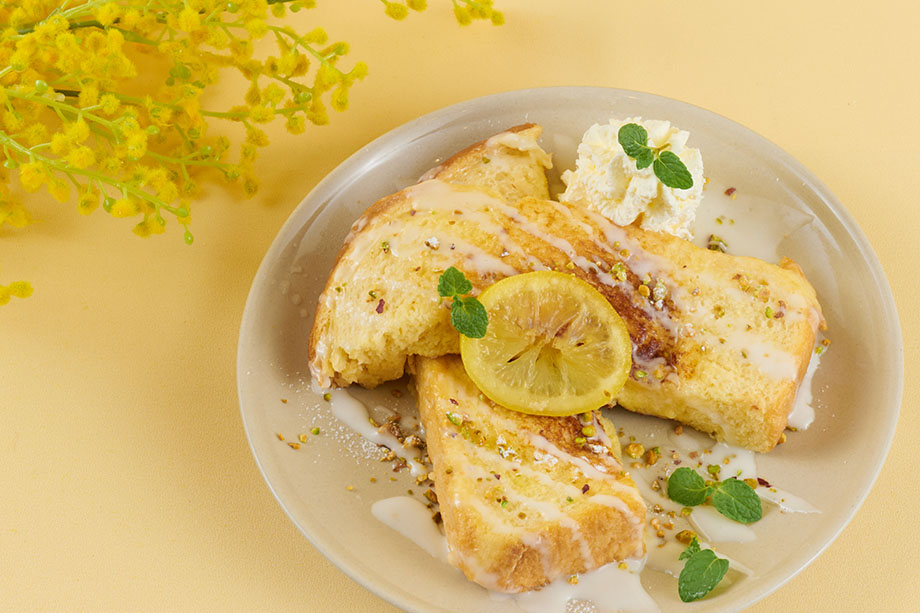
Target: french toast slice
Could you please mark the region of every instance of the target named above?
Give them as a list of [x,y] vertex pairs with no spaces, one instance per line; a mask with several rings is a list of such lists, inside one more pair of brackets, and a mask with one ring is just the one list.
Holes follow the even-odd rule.
[[539,144],[538,139],[543,131],[541,126],[531,123],[515,126],[488,139],[474,144],[449,158],[423,175],[420,180],[437,179],[459,185],[468,185],[491,191],[509,203],[525,197],[549,198],[548,183],[545,171],[553,167],[551,157]]
[[[539,588],[559,578],[589,571],[611,562],[644,555],[645,505],[630,476],[624,472],[619,457],[619,443],[612,424],[596,411],[580,417],[541,417],[509,411],[488,401],[468,377],[458,356],[435,358],[413,358],[411,362],[421,418],[425,431],[451,564],[461,569],[470,580],[498,592],[518,592]],[[594,429],[593,436],[585,437],[585,427]]]
[[[546,200],[544,183],[523,181],[505,194],[534,193],[513,203],[501,194],[508,170],[495,171],[481,153],[483,145],[502,146],[494,136],[431,174],[432,178],[378,201],[355,223],[319,300],[309,350],[311,372],[321,386],[357,384],[371,386],[402,376],[409,356],[435,357],[459,352],[459,339],[449,320],[449,306],[436,292],[439,274],[453,265],[470,279],[476,293],[503,277],[542,268],[568,271],[595,286],[612,304],[627,324],[633,345],[633,371],[616,401],[629,410],[678,420],[726,442],[765,453],[780,440],[823,319],[814,290],[791,259],[778,265],[703,249],[670,235],[619,226],[577,204]],[[516,155],[513,162],[530,168],[512,175],[531,178],[545,169],[539,155]],[[537,132],[527,128],[514,133],[536,145]],[[486,184],[483,188],[444,181]]]

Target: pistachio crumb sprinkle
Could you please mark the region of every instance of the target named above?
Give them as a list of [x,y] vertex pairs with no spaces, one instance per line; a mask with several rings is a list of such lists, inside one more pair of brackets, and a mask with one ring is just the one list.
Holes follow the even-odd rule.
[[685,544],[689,544],[698,535],[692,530],[682,530],[675,535],[675,538],[680,542]]
[[644,446],[640,443],[630,443],[624,450],[627,456],[631,458],[636,459],[640,458],[645,452]]

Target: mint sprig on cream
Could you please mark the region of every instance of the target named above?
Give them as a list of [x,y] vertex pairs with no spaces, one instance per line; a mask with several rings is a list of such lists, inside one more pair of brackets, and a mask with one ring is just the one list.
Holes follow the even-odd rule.
[[648,134],[645,128],[635,123],[630,123],[622,126],[618,132],[618,141],[627,155],[636,160],[637,169],[644,169],[651,165],[654,173],[665,186],[677,189],[688,189],[692,187],[694,182],[691,174],[679,156],[663,147],[658,148],[648,147]]
[[481,338],[485,336],[488,324],[488,316],[485,308],[476,297],[468,295],[473,289],[472,284],[459,269],[451,266],[439,277],[438,292],[441,297],[452,298],[451,313],[451,322],[455,329],[465,336],[472,338]]

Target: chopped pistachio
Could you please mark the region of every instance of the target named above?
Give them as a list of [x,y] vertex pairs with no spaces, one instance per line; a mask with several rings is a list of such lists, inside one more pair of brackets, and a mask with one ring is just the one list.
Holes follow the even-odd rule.
[[708,243],[708,249],[725,253],[727,248],[727,244],[722,238],[714,234],[709,236]]
[[629,458],[637,459],[642,456],[645,451],[644,446],[640,443],[631,443],[627,445],[624,451]]
[[595,436],[596,432],[594,426],[586,426],[581,429],[582,434],[586,437],[591,437]]
[[627,276],[626,269],[625,265],[621,262],[616,262],[610,270],[610,274],[614,276],[618,280],[622,282],[627,280]]
[[675,538],[680,542],[685,544],[689,544],[697,535],[694,531],[690,530],[682,530],[675,535]]

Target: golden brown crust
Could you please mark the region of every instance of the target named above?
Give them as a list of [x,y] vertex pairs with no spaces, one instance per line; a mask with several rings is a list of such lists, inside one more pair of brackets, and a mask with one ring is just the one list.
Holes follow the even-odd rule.
[[[481,153],[484,149],[489,139],[485,139],[469,146],[457,152],[437,165],[428,170],[420,177],[419,182],[439,177],[451,169],[454,169],[466,164],[474,158],[481,157]],[[511,127],[504,131],[507,133],[518,133],[535,128],[542,130],[537,124],[531,123],[525,123]]]

